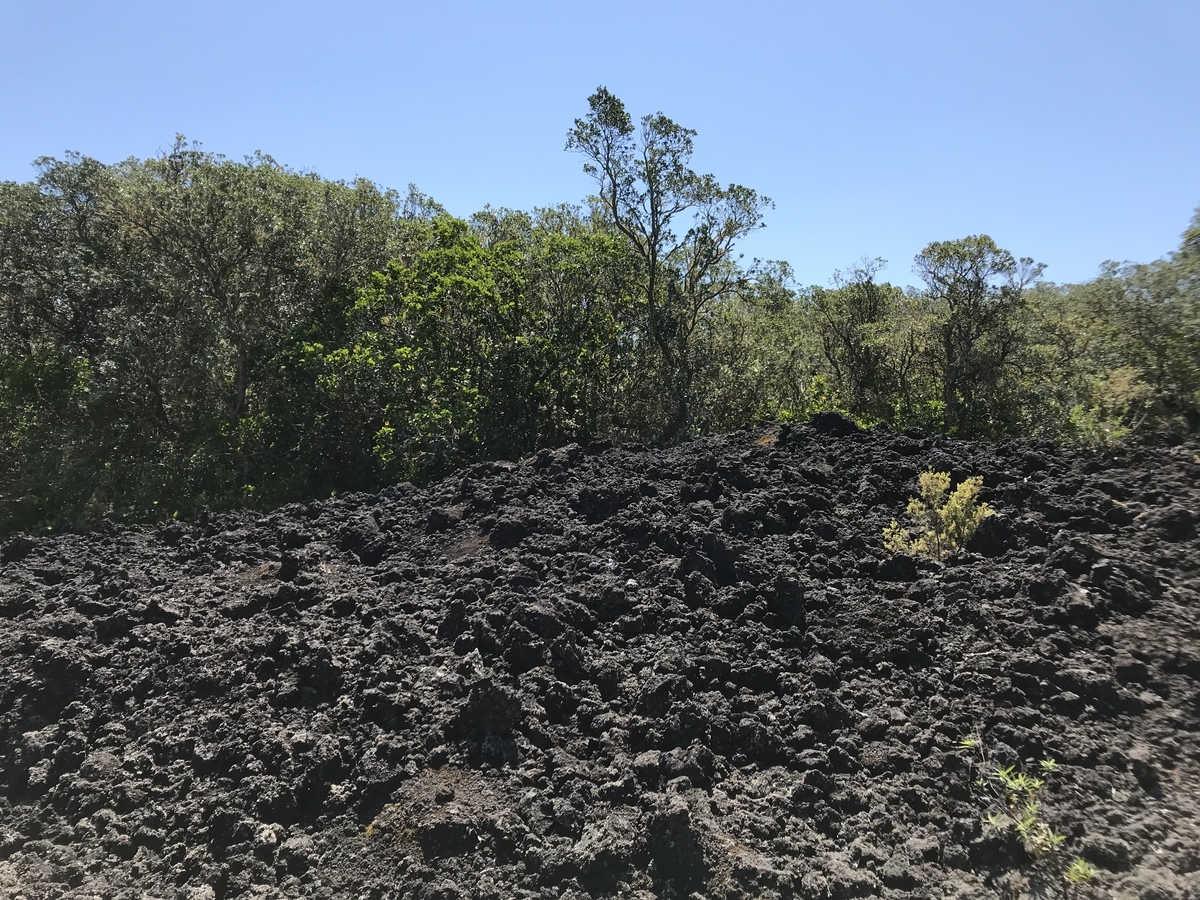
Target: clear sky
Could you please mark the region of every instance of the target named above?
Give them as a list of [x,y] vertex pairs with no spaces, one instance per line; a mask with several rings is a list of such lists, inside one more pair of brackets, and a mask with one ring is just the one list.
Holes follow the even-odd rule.
[[1200,200],[1200,0],[1080,0],[895,2],[665,2],[661,0],[424,2],[125,2],[121,0],[0,0],[0,180],[31,180],[33,159],[73,149],[107,162],[156,155],[181,133],[235,159],[262,149],[283,163],[341,180],[362,176],[398,189],[412,183],[461,216],[489,205],[522,208],[581,200],[592,191],[580,158],[562,151],[567,131],[598,84],[606,85],[636,117],[656,110],[697,131],[695,169],[754,188],[777,201],[766,229],[745,244],[746,254],[791,261],[801,283],[827,283],[832,272],[868,255],[890,260],[885,278],[910,284],[912,257],[928,242],[987,232],[1004,248],[1049,264],[1046,277],[1062,282],[1090,279],[1104,259],[1148,261],[1173,250]]

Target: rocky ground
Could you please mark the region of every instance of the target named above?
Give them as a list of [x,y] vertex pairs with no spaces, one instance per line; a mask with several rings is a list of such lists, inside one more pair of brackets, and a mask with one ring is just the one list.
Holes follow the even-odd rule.
[[[1184,900],[1200,896],[1200,459],[1194,446],[1078,451],[1027,441],[990,445],[871,430],[828,415],[803,428],[775,427],[668,448],[571,446],[517,463],[482,464],[423,490],[408,487],[196,523],[9,539],[0,553],[0,896],[28,898],[572,898],[883,898],[1071,896],[1061,869],[1079,855],[1099,873],[1077,896]],[[880,536],[928,468],[984,477],[984,499],[996,509],[966,549],[938,563],[885,553]],[[976,778],[1003,764],[1036,774],[1041,758],[1055,759],[1039,816],[1067,837],[1058,859],[1033,860],[1016,837],[981,823],[1003,805]],[[985,763],[958,742],[979,734]]]

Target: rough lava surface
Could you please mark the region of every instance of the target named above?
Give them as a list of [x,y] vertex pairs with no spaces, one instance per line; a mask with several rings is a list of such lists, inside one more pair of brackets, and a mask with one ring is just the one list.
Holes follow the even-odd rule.
[[[1185,900],[1200,896],[1200,458],[1191,446],[1083,451],[1023,440],[991,445],[857,427],[828,414],[803,427],[774,426],[669,448],[570,446],[514,463],[481,464],[438,483],[180,524],[12,538],[0,550],[0,896],[15,898],[496,898],[882,898],[1073,896]],[[938,563],[885,553],[880,536],[928,468],[984,478],[983,498],[996,510],[964,550]],[[1040,815],[1066,837],[1060,861],[1034,861],[1016,838],[981,823],[997,801],[975,779],[1000,764],[1036,773],[1041,758],[1056,759]],[[1079,855],[1097,867],[1097,880],[1078,892],[1061,878],[1062,866]],[[987,762],[958,744],[979,734]]]

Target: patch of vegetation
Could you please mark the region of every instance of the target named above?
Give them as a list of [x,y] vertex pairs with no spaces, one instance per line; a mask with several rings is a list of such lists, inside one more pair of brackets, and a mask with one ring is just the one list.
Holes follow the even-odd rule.
[[1043,810],[1043,797],[1047,777],[1059,771],[1056,761],[1050,758],[1039,760],[1040,778],[1017,770],[1015,766],[997,766],[988,758],[982,739],[975,734],[959,741],[959,748],[978,754],[974,761],[980,773],[973,783],[987,795],[990,808],[983,817],[984,825],[995,833],[1015,833],[1037,868],[1053,884],[1059,884],[1059,875],[1071,886],[1089,884],[1096,876],[1096,869],[1083,858],[1075,858],[1063,869],[1061,858],[1062,847],[1067,839],[1046,820]]
[[884,532],[885,547],[893,552],[927,556],[936,559],[943,557],[969,540],[985,517],[993,512],[987,504],[978,502],[978,495],[982,487],[982,476],[975,476],[962,482],[951,492],[951,477],[949,473],[929,470],[919,476],[920,498],[910,498],[906,512],[914,524],[910,527],[903,526],[894,518]]
[[1095,867],[1082,858],[1076,858],[1068,867],[1064,874],[1065,879],[1073,884],[1087,884],[1094,880],[1097,873]]
[[797,285],[786,262],[744,261],[740,243],[762,227],[773,204],[754,190],[691,169],[696,133],[659,113],[635,118],[611,92],[599,87],[566,137],[597,189],[587,202],[527,211],[487,208],[463,220],[418,191],[396,192],[362,179],[346,184],[292,169],[265,155],[234,161],[182,139],[157,158],[108,165],[82,155],[41,159],[31,183],[0,182],[0,535],[104,518],[141,521],[197,516],[202,509],[259,508],[437,478],[475,461],[521,456],[573,442],[672,441],[737,430],[759,421],[802,422],[818,411],[838,410],[858,422],[981,438],[1033,435],[1103,445],[1155,430],[1196,433],[1200,417],[1200,211],[1175,252],[1152,264],[1109,266],[1092,282],[1059,287],[1042,281],[1043,266],[981,234],[931,242],[912,260],[921,285],[906,289],[881,280],[886,261],[866,259],[824,287]]
[[1152,393],[1150,386],[1139,377],[1137,370],[1131,367],[1119,367],[1105,376],[1096,378],[1093,394],[1086,402],[1081,402],[1070,410],[1069,420],[1077,439],[1084,444],[1104,446],[1119,444],[1140,428],[1145,418],[1145,406]]

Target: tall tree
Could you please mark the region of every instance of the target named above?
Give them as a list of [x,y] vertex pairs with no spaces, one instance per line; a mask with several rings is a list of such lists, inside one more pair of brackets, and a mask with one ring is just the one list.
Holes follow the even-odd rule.
[[951,241],[930,243],[916,258],[914,268],[926,284],[926,298],[935,319],[935,339],[930,348],[940,381],[944,420],[947,430],[958,433],[995,431],[996,404],[987,404],[1009,374],[1022,345],[1016,322],[1023,305],[1023,290],[1039,278],[1045,267],[1029,258],[1017,259],[984,234]]
[[911,401],[908,382],[914,356],[914,336],[911,329],[905,329],[904,340],[888,340],[896,334],[894,326],[900,319],[899,308],[906,298],[902,289],[876,281],[876,276],[886,264],[885,259],[864,259],[849,272],[835,271],[833,289],[814,288],[812,299],[816,330],[841,404],[853,415],[868,420],[888,422],[907,418],[904,414]]
[[661,113],[643,116],[637,129],[621,101],[602,86],[589,99],[589,113],[568,132],[567,149],[581,153],[588,161],[583,168],[595,179],[599,190],[594,200],[598,213],[629,242],[640,262],[640,290],[645,306],[644,332],[661,356],[671,409],[660,436],[669,441],[689,428],[697,363],[693,337],[714,303],[747,285],[752,273],[741,267],[734,250],[739,239],[760,227],[771,200],[735,183],[722,188],[712,175],[699,175],[689,168],[696,132],[678,125]]

